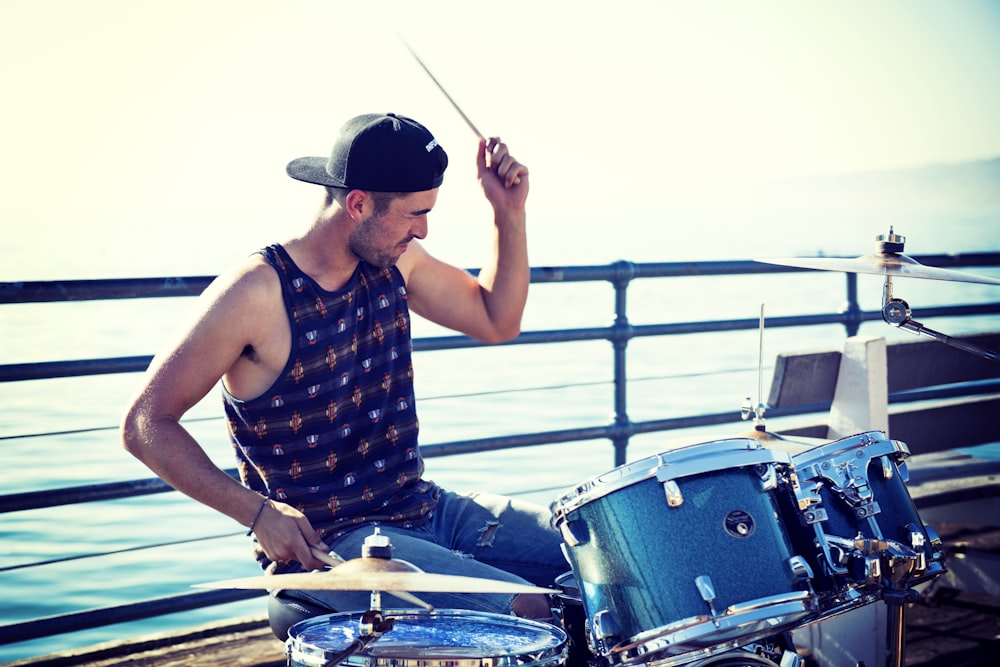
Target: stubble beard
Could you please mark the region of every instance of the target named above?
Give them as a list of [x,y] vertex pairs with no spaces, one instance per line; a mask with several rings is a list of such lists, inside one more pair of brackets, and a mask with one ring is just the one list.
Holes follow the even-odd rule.
[[381,216],[374,215],[358,225],[348,239],[348,249],[361,259],[374,266],[381,268],[393,267],[398,261],[402,253],[396,251],[396,246],[391,250],[383,250],[378,243],[381,229]]

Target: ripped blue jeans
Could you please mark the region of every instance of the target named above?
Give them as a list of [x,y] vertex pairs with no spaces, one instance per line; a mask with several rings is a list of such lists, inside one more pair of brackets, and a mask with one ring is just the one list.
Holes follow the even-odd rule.
[[[408,561],[426,572],[499,580],[552,588],[556,577],[571,569],[562,552],[560,535],[550,524],[550,512],[544,507],[503,496],[485,493],[456,493],[442,489],[438,504],[427,524],[419,528],[408,529],[387,525],[380,526],[380,533],[389,538],[392,548],[392,558]],[[415,593],[418,597],[438,609],[459,609],[508,614],[514,597],[510,594],[462,593]],[[371,593],[360,591],[288,591],[286,595],[300,598],[334,611],[362,611],[371,607]],[[346,560],[360,557],[363,540],[374,533],[371,524],[350,531],[328,544],[332,550]],[[382,608],[414,606],[383,593]]]

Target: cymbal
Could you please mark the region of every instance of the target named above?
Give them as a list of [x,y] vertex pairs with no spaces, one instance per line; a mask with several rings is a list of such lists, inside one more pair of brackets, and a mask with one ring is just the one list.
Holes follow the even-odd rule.
[[880,252],[853,258],[789,258],[755,259],[757,262],[804,268],[855,273],[859,273],[949,281],[1000,285],[1000,279],[952,270],[925,266],[905,254]]
[[753,429],[747,432],[741,433],[739,437],[751,438],[759,441],[766,447],[783,451],[793,455],[813,448],[819,445],[828,444],[829,440],[817,438],[796,436],[788,437],[770,431]]
[[349,560],[333,569],[311,572],[259,576],[197,584],[196,588],[223,588],[285,590],[351,590],[391,592],[453,592],[509,594],[532,593],[558,593],[559,591],[503,581],[462,576],[427,573],[406,561],[371,557],[363,557]]

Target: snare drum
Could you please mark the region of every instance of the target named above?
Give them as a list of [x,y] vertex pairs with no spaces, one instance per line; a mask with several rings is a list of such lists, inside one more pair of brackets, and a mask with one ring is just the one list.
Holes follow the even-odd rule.
[[908,476],[905,461],[910,452],[903,442],[888,439],[882,431],[870,431],[827,443],[792,455],[795,477],[782,506],[793,534],[793,544],[809,561],[814,573],[814,587],[820,595],[823,617],[878,600],[884,587],[905,589],[945,572],[937,534],[921,521],[906,486]]
[[[481,667],[488,664],[497,667],[533,667],[564,665],[566,636],[560,628],[540,622],[492,613],[460,610],[390,610],[382,612],[384,617],[394,619],[393,627],[365,648],[338,664],[360,667]],[[349,612],[316,617],[292,625],[285,645],[289,667],[322,667],[344,650],[359,636],[362,613]]]
[[790,539],[779,517],[776,497],[782,477],[792,468],[790,454],[766,449],[754,439],[736,438],[689,446],[627,464],[589,480],[556,500],[552,505],[554,525],[561,531],[566,552],[577,580],[586,614],[593,650],[614,665],[654,661],[717,646],[718,650],[738,647],[805,622],[815,614],[817,607],[806,562],[792,552]]

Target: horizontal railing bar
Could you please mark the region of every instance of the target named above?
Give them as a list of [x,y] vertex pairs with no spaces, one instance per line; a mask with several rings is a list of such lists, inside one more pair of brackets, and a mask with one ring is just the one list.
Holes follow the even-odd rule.
[[[195,296],[201,293],[215,276],[174,277],[0,282],[0,303],[34,303],[68,301]],[[810,269],[769,264],[752,260],[725,260],[725,261],[637,263],[623,261],[602,265],[555,267],[531,267],[531,279],[533,283],[609,281],[614,282],[639,278],[756,274],[814,271]],[[909,256],[921,264],[938,267],[1000,266],[1000,252],[976,252],[972,253],[914,255]],[[479,269],[467,269],[475,275]]]
[[197,296],[214,280],[214,276],[68,280],[56,281],[0,282],[0,303],[32,303],[118,299]]
[[265,595],[265,590],[208,590],[146,600],[119,606],[74,612],[46,617],[0,626],[0,645],[19,642],[89,629],[161,616],[205,607],[242,601]]
[[143,372],[152,360],[152,355],[42,362],[0,365],[0,382],[49,379],[135,372]]
[[[172,491],[171,487],[158,477],[138,480],[82,485],[35,491],[22,492],[0,495],[0,513],[7,513],[90,502],[113,500],[150,495]],[[234,475],[235,470],[227,470],[227,474]]]
[[[732,320],[700,321],[634,325],[623,328],[615,326],[524,332],[514,340],[499,344],[504,346],[601,340],[617,341],[643,337],[757,329],[760,323],[758,318]],[[152,359],[151,355],[140,356],[0,365],[0,382],[47,379],[144,371]],[[854,313],[832,313],[768,318],[767,325],[771,329],[846,323],[853,321],[876,321],[882,318],[881,311],[863,311]],[[1000,313],[1000,301],[977,304],[935,306],[919,309],[919,317],[936,317],[984,315]],[[465,335],[415,338],[413,342],[414,351],[435,351],[481,347],[486,345]]]

